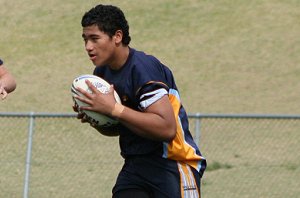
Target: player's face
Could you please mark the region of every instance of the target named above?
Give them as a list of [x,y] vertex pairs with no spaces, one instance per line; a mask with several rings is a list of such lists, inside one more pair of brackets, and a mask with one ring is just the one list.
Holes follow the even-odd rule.
[[91,25],[93,26],[83,27],[83,31],[82,36],[84,40],[85,44],[85,48],[90,58],[94,65],[98,66],[109,65],[113,63],[115,50],[115,43],[114,38],[115,37],[111,38],[106,34],[104,32],[100,31],[97,25]]

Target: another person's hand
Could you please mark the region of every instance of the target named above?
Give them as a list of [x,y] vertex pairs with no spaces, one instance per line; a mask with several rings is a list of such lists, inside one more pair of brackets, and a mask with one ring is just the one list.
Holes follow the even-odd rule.
[[1,80],[0,81],[0,96],[2,100],[6,98],[8,94],[4,87],[3,86]]

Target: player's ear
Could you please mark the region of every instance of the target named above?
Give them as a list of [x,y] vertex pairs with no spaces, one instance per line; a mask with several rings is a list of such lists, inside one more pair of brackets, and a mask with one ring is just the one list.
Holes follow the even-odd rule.
[[121,30],[117,30],[114,35],[113,38],[115,39],[115,43],[118,44],[122,43],[123,33]]

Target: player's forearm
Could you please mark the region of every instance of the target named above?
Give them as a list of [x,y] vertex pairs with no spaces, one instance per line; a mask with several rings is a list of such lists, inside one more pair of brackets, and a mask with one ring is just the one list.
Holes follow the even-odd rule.
[[120,122],[138,135],[147,138],[154,140],[161,141],[171,141],[174,137],[176,133],[176,126],[173,121],[169,119],[153,113],[141,112],[135,111],[129,108],[125,107],[124,111],[122,113],[119,118]]

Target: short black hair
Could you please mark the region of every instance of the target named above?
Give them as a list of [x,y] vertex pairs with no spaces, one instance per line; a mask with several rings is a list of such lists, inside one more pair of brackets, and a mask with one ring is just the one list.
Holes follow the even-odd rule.
[[124,14],[121,9],[115,6],[111,5],[104,5],[100,4],[95,7],[94,7],[87,12],[86,12],[82,18],[81,23],[82,27],[85,27],[93,25],[97,25],[99,29],[100,30],[107,34],[111,37],[115,34],[117,30],[121,30],[123,32],[123,36],[122,43],[125,45],[129,45],[131,38],[129,34],[129,26]]

